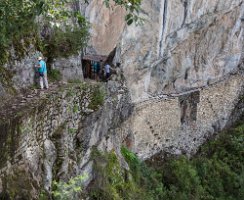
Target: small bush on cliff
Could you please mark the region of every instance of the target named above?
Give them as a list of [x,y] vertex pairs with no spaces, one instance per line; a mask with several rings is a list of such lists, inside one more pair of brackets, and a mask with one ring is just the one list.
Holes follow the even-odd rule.
[[121,193],[123,191],[124,181],[124,173],[121,169],[117,158],[115,153],[113,151],[109,153],[102,153],[98,151],[98,150],[94,148],[92,153],[92,157],[94,162],[94,168],[96,179],[96,181],[90,186],[89,191],[89,195],[91,199],[97,199],[118,200],[122,200]]
[[77,176],[73,178],[70,179],[67,183],[62,181],[58,182],[54,181],[53,184],[53,188],[54,188],[52,193],[54,198],[54,200],[65,200],[78,199],[82,194],[82,190],[84,181],[88,178],[87,177],[86,175],[80,175],[82,176]]
[[[136,24],[140,24],[142,23],[144,19],[140,17],[139,18],[140,7],[142,0],[129,0],[123,1],[125,0],[114,0],[114,2],[118,5],[123,6],[126,10],[128,12],[125,18],[126,21],[128,25],[132,24],[134,21]],[[110,0],[104,0],[105,5],[108,7],[110,6]]]
[[[9,52],[11,47],[15,50],[14,53],[16,58],[20,59],[25,55],[30,45],[34,45],[38,50],[43,51],[46,57],[50,58],[49,60],[53,59],[54,57],[65,56],[75,53],[82,48],[86,44],[88,37],[88,24],[83,16],[81,16],[77,10],[71,9],[71,5],[75,6],[75,2],[72,0],[35,0],[31,1],[27,0],[8,0],[6,1],[1,1],[0,8],[0,66],[6,63],[12,55]],[[62,29],[58,27],[62,25]]]
[[[166,194],[164,186],[162,182],[161,183],[162,178],[162,174],[158,172],[154,169],[146,165],[145,162],[140,161],[137,156],[126,148],[122,146],[121,151],[121,152],[123,156],[128,164],[130,169],[128,173],[132,175],[132,179],[130,181],[134,182],[134,184],[136,188],[140,188],[140,192],[138,196],[139,197],[143,196],[145,199],[150,200],[157,200],[164,199]],[[127,198],[132,200],[134,198]],[[136,198],[139,199],[141,198]]]
[[95,180],[89,189],[89,193],[90,199],[95,200],[140,200],[143,196],[143,199],[148,200],[158,200],[164,198],[164,188],[159,180],[160,180],[160,174],[150,168],[146,167],[144,163],[140,161],[133,153],[129,151],[125,148],[122,148],[122,153],[129,165],[132,170],[128,171],[122,168],[118,159],[116,155],[113,151],[109,153],[102,153],[97,150],[93,151],[94,165],[95,165],[94,169],[96,177]]
[[[43,52],[44,56],[48,58],[48,62],[52,62],[54,58],[64,57],[68,57],[72,55],[78,55],[78,54],[81,50],[81,49],[85,47],[89,38],[89,25],[85,19],[85,18],[80,22],[83,24],[70,26],[71,25],[66,25],[63,27],[53,27],[52,30],[51,34],[49,35],[41,41],[41,46],[40,50]],[[80,18],[82,17],[81,15]]]
[[50,81],[60,81],[62,79],[62,75],[60,71],[56,69],[52,69],[48,71],[48,76]]
[[95,86],[93,86],[91,90],[91,100],[89,105],[88,108],[93,110],[97,110],[101,104],[102,106],[103,102],[104,104],[105,94],[104,88],[103,88],[99,85]]

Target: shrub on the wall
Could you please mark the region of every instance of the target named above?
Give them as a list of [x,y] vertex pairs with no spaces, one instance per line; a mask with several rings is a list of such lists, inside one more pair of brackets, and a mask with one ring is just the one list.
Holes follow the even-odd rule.
[[84,19],[84,22],[81,27],[79,26],[75,26],[53,27],[51,33],[48,37],[41,40],[41,47],[40,49],[43,53],[45,57],[47,57],[49,62],[52,62],[54,58],[65,57],[66,57],[77,54],[81,51],[82,48],[86,46],[89,37],[88,28],[89,28],[88,24]]

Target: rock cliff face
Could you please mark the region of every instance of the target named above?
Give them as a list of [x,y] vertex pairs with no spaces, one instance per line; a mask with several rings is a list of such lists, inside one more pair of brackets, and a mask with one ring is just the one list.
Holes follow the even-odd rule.
[[60,90],[60,87],[51,88],[47,93],[39,94],[30,94],[17,99],[13,102],[1,106],[0,133],[1,137],[0,144],[1,153],[0,164],[0,195],[6,194],[10,199],[39,199],[40,190],[51,191],[51,185],[53,180],[68,180],[72,176],[87,173],[89,176],[87,181],[91,180],[93,175],[92,170],[93,162],[90,155],[94,146],[100,150],[107,151],[114,150],[120,155],[120,147],[128,135],[123,135],[115,134],[115,130],[128,116],[131,112],[131,108],[129,103],[130,99],[126,90],[117,82],[110,82],[106,93],[110,95],[102,102],[97,101],[104,95],[105,89],[95,85],[84,84],[67,85]]
[[[11,104],[10,111],[2,115],[0,121],[0,130],[1,138],[0,187],[1,191],[6,191],[16,199],[21,198],[21,194],[37,198],[38,188],[44,187],[48,192],[53,178],[67,180],[70,176],[87,172],[92,176],[92,164],[91,153],[94,146],[103,151],[115,150],[119,156],[122,142],[139,155],[141,159],[146,159],[162,151],[175,154],[193,154],[203,142],[211,136],[234,122],[244,110],[243,102],[244,88],[243,68],[244,64],[244,23],[241,19],[244,15],[244,0],[159,0],[143,1],[141,15],[145,20],[143,25],[125,27],[124,17],[125,13],[120,7],[116,7],[112,10],[102,7],[102,0],[93,0],[88,4],[80,4],[80,11],[84,13],[91,23],[91,36],[88,52],[98,54],[107,54],[117,47],[114,63],[120,63],[126,82],[110,81],[106,84],[107,96],[102,107],[96,111],[90,109],[93,99],[100,98],[92,95],[92,89],[79,87],[71,88],[67,87],[60,91],[56,88],[52,94],[45,95],[38,101],[33,101],[33,106],[25,107],[26,100],[19,105]],[[68,59],[55,61],[54,67],[61,68],[66,72],[67,77],[82,76],[80,62],[73,57]],[[27,74],[34,64],[24,59],[21,63],[17,62],[11,67],[16,71],[18,65],[22,67]],[[21,79],[15,75],[13,79],[17,83],[29,84],[32,80],[31,76]],[[71,71],[65,66],[73,66]],[[4,90],[0,83],[0,92]],[[32,58],[36,57],[33,52]],[[23,183],[28,183],[23,187]]]
[[242,75],[235,75],[237,76],[232,76],[226,81],[221,82],[215,85],[175,96],[164,96],[136,104],[133,113],[122,127],[124,132],[128,132],[132,133],[134,142],[131,146],[132,150],[137,153],[140,158],[144,159],[148,159],[152,156],[162,151],[171,154],[184,154],[191,155],[195,153],[200,145],[213,135],[217,133],[233,122],[232,119],[236,119],[240,114],[244,112],[243,101],[242,99],[244,94],[244,83]]
[[144,26],[136,26],[127,27],[123,34],[120,47],[120,56],[128,82],[130,86],[133,100],[137,100],[152,93],[171,92],[178,92],[188,90],[194,87],[199,87],[217,81],[222,80],[225,76],[238,70],[241,60],[241,55],[243,51],[243,30],[241,27],[241,18],[244,13],[244,6],[242,0],[228,1],[208,1],[194,0],[186,1],[178,0],[166,1],[153,0],[152,2],[144,1],[142,8],[143,12],[142,17],[146,18]]
[[[121,62],[129,89],[131,93],[132,101],[141,108],[135,111],[131,118],[124,127],[128,127],[124,131],[130,131],[134,137],[134,151],[145,159],[162,150],[168,151],[172,153],[191,153],[211,135],[224,128],[228,121],[232,119],[232,115],[243,92],[243,60],[244,24],[241,19],[244,15],[244,4],[242,0],[216,1],[186,0],[155,0],[151,1],[143,1],[141,16],[146,20],[143,26],[127,26],[122,35],[114,62]],[[176,97],[172,100],[164,100],[164,97]],[[150,103],[140,106],[145,99]]]
[[[37,48],[35,48],[32,44],[31,46],[24,50],[26,55],[21,58],[16,57],[15,53],[13,50],[11,53],[12,58],[4,67],[5,69],[11,76],[8,81],[11,82],[13,88],[17,90],[31,86],[37,81],[38,81],[35,76],[35,67],[38,63],[38,62],[37,58],[43,54],[35,49]],[[57,59],[53,61],[52,66],[48,66],[49,68],[56,69],[62,74],[62,79],[65,81],[77,79],[81,80],[83,79],[83,75],[81,63],[81,59],[80,55],[74,55],[67,58],[57,58]],[[4,94],[0,88],[0,97]],[[0,80],[0,84],[1,86],[1,82]]]
[[108,55],[116,46],[120,38],[122,32],[125,26],[125,22],[124,18],[126,13],[124,9],[119,6],[111,5],[110,9],[105,6],[103,0],[92,0],[89,4],[85,6],[84,13],[86,17],[91,24],[91,33],[90,48],[88,48],[88,52],[98,54],[104,55]]

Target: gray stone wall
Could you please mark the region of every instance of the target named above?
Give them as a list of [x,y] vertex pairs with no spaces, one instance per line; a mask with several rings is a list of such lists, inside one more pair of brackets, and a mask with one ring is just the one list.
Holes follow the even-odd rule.
[[9,71],[10,74],[11,72],[12,78],[11,76],[11,81],[13,85],[16,89],[24,88],[34,84],[35,82],[35,67],[38,63],[38,57],[41,56],[41,53],[35,50],[35,47],[31,45],[28,49],[22,50],[26,52],[26,56],[20,59],[17,55],[16,57],[16,52],[12,49],[10,52],[11,56],[11,60],[7,63],[4,65],[5,69]]
[[92,162],[90,155],[94,146],[103,151],[114,149],[120,155],[120,147],[126,137],[115,133],[115,128],[119,126],[128,116],[131,112],[131,108],[128,103],[130,100],[128,96],[128,92],[119,84],[115,82],[109,82],[108,89],[102,88],[110,96],[104,99],[103,105],[98,105],[95,98],[99,98],[97,85],[90,85],[86,84],[78,85],[68,85],[61,88],[59,87],[46,94],[45,93],[38,98],[28,99],[28,97],[17,105],[5,104],[12,109],[1,109],[0,132],[0,189],[2,193],[6,192],[10,195],[12,199],[37,199],[41,189],[50,192],[53,179],[67,181],[70,177],[85,173],[88,175],[87,183],[93,178],[92,167]]
[[[68,156],[68,152],[71,150],[73,143],[71,142],[78,127],[79,122],[84,114],[90,101],[90,91],[83,90],[79,88],[71,88],[65,88],[62,92],[56,92],[43,98],[37,99],[27,105],[28,106],[16,111],[14,115],[9,115],[7,112],[4,116],[2,113],[0,130],[1,136],[1,177],[3,185],[2,186],[3,190],[7,190],[10,195],[16,199],[20,198],[22,196],[37,199],[38,193],[38,189],[44,185],[47,189],[50,187],[52,178],[52,168],[57,157],[58,156]],[[60,136],[58,143],[61,149],[57,150],[52,138]]]
[[141,102],[135,104],[134,112],[122,126],[122,132],[126,133],[130,132],[133,137],[131,148],[142,159],[148,159],[152,156],[162,151],[171,154],[185,154],[190,155],[194,154],[203,143],[212,136],[222,130],[227,126],[233,124],[244,111],[243,101],[244,89],[244,78],[243,74],[231,75],[227,80],[191,92],[179,94],[173,94],[169,96],[164,95]]
[[68,58],[60,58],[54,59],[54,60],[51,66],[51,69],[55,69],[61,72],[63,82],[64,81],[69,81],[76,80],[83,81],[84,77],[83,76],[82,66],[81,59],[81,55],[73,55],[75,56],[71,56]]

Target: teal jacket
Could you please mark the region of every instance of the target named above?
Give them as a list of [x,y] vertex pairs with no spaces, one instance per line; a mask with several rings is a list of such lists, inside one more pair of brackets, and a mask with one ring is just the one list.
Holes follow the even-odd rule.
[[40,68],[38,68],[38,71],[41,73],[47,73],[47,69],[45,61],[41,60],[40,62],[39,60]]

